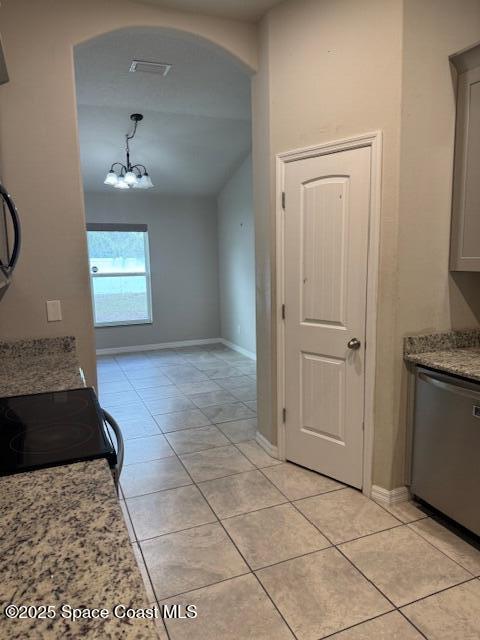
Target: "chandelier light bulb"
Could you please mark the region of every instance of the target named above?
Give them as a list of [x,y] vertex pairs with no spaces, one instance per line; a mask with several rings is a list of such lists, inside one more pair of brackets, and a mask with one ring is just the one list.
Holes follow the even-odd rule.
[[137,176],[134,171],[129,171],[125,174],[124,179],[125,183],[130,186],[136,184],[138,180]]
[[122,190],[129,189],[129,185],[126,182],[123,176],[122,176],[120,177],[119,177],[114,187],[118,189],[124,189]]
[[144,189],[148,189],[153,187],[154,186],[148,173],[145,173],[140,179],[139,183],[139,187]]
[[117,175],[114,171],[109,171],[104,181],[104,184],[112,186],[115,186],[118,180],[118,176]]
[[136,185],[135,186],[134,184],[135,188],[141,189],[145,189],[146,187],[145,188],[144,176],[141,176],[138,181]]

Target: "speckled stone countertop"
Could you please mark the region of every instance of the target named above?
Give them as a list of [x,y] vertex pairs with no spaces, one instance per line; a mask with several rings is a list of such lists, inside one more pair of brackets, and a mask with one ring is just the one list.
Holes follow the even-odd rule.
[[[136,609],[150,606],[125,525],[110,470],[106,460],[94,460],[0,478],[0,637],[4,640],[49,640],[85,638],[95,640],[121,639],[130,640],[158,639],[155,623],[151,620],[134,619],[124,620],[112,616],[113,607],[120,604]],[[57,339],[55,343],[32,345],[32,341],[24,342],[16,349],[12,343],[0,343],[0,358],[2,362],[15,363],[8,379],[3,371],[0,381],[2,395],[24,393],[74,388],[82,385],[73,339]],[[71,621],[58,614],[53,620],[17,620],[5,618],[2,605],[9,602],[19,605],[53,605],[58,613],[64,604],[77,608],[105,608],[111,612],[107,619]],[[32,386],[21,377],[29,367],[41,375],[41,381],[34,380]],[[48,371],[49,362],[57,367],[56,371]]]
[[77,388],[84,385],[83,375],[78,362],[75,347],[75,339],[71,337],[64,337],[8,342],[0,342],[0,397]]
[[[116,495],[110,471],[105,461],[95,460],[0,478],[0,597],[2,603],[9,602],[32,605],[49,604],[59,608],[65,603],[73,607],[104,608],[112,611],[115,605],[123,604],[136,609],[148,606],[145,590],[133,553]],[[116,638],[141,640],[158,637],[152,620],[122,621],[113,617],[97,621],[69,621],[60,617],[53,620],[9,620],[4,617],[0,619],[0,638],[5,639],[34,639],[85,638],[105,639]]]
[[480,329],[471,329],[473,330],[453,331],[426,335],[407,337],[404,341],[404,358],[409,362],[421,365],[474,380],[480,381]]

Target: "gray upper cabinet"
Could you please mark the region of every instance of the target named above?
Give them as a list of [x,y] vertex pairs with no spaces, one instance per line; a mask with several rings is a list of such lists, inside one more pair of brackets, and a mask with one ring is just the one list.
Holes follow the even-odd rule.
[[480,44],[451,57],[451,60],[458,72],[456,131],[451,239],[450,266],[451,271],[480,271]]

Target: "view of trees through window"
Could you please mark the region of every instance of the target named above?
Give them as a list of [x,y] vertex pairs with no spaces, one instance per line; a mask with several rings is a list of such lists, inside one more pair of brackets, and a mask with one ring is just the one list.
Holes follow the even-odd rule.
[[150,275],[148,267],[148,235],[146,231],[104,231],[91,230],[87,231],[90,270],[94,307],[95,322],[96,326],[151,322],[150,287]]
[[90,262],[90,267],[97,267],[98,272],[126,271],[127,272],[145,272],[145,239],[146,233],[137,231],[88,231],[88,243]]

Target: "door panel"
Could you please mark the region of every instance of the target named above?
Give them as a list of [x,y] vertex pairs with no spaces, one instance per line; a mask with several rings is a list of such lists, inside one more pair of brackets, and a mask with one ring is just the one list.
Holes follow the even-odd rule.
[[341,360],[336,360],[312,354],[302,354],[303,363],[301,384],[302,408],[302,417],[300,423],[304,432],[308,432],[320,438],[326,438],[344,444],[344,419],[343,402],[345,391],[345,363]]
[[343,249],[345,245],[345,235],[347,227],[346,210],[348,178],[327,177],[302,186],[302,206],[301,210],[303,231],[302,235],[303,269],[301,287],[303,302],[303,316],[305,321],[323,324],[327,323],[343,325],[345,321],[345,257]]
[[[370,147],[365,147],[287,163],[285,170],[286,207],[285,212],[285,295],[286,313],[285,328],[286,368],[286,453],[287,459],[357,487],[362,486],[366,290],[370,196]],[[348,342],[355,337],[361,342],[358,350],[348,349]]]

